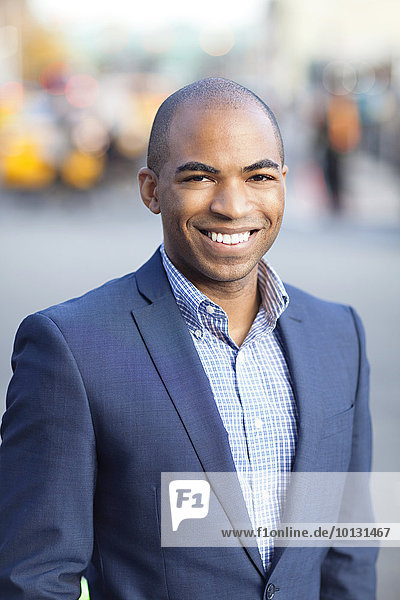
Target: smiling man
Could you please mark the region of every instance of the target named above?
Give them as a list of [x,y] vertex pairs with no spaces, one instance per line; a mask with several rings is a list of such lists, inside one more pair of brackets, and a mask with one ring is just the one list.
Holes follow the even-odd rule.
[[164,102],[156,115],[149,143],[147,166],[139,171],[140,193],[147,207],[162,218],[164,242],[151,259],[137,271],[78,298],[32,315],[22,323],[16,337],[0,455],[0,597],[9,600],[76,599],[82,573],[88,577],[92,600],[122,600],[159,598],[202,600],[311,599],[372,600],[375,596],[375,550],[370,548],[275,548],[271,538],[257,538],[257,547],[162,548],[160,540],[160,481],[162,472],[236,472],[240,483],[240,500],[253,527],[278,524],[283,510],[287,476],[292,471],[369,471],[371,456],[371,436],[368,403],[368,372],[361,321],[350,307],[324,302],[284,283],[263,257],[275,241],[283,219],[286,169],[279,127],[271,110],[249,90],[226,79],[205,79],[177,91]]
[[[165,252],[177,269],[202,292],[227,312],[230,338],[241,345],[260,307],[260,295],[257,283],[259,261],[272,245],[279,231],[283,216],[287,167],[283,165],[283,153],[279,130],[273,115],[251,94],[222,80],[212,82],[197,84],[176,94],[184,100],[179,107],[170,100],[160,110],[156,118],[149,146],[148,167],[139,172],[139,181],[143,200],[153,213],[161,213],[163,225]],[[158,142],[160,119],[165,128],[165,120],[169,121],[168,142],[162,145]],[[175,110],[168,120],[164,114],[172,104]]]

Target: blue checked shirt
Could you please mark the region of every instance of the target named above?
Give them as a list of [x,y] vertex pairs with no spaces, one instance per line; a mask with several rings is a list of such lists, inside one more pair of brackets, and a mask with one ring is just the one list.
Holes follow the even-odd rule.
[[[192,284],[170,261],[162,243],[161,250],[163,264],[178,306],[188,327],[209,382],[223,423],[229,437],[230,448],[251,522],[254,528],[263,527],[274,528],[278,526],[289,477],[293,462],[297,436],[297,414],[290,377],[276,323],[289,301],[287,293],[278,275],[265,260],[260,261],[258,268],[258,284],[262,300],[259,311],[246,338],[239,348],[229,335],[227,314]],[[259,536],[257,541],[264,567],[268,571],[274,551],[273,538]]]

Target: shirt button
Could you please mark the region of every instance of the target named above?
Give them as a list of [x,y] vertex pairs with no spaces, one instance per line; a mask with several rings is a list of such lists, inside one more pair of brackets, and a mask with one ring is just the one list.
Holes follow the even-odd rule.
[[210,314],[214,314],[215,310],[215,308],[211,305],[207,305],[206,308],[207,313]]
[[271,600],[274,598],[276,589],[274,584],[269,584],[267,587],[266,592],[266,596],[267,600]]
[[243,353],[239,352],[237,355],[236,359],[236,363],[238,364],[243,363],[243,362],[245,359],[245,357]]
[[261,430],[264,428],[264,421],[260,418],[256,418],[254,421],[255,428],[260,431]]
[[198,339],[202,337],[202,331],[200,329],[196,329],[194,332],[194,334]]

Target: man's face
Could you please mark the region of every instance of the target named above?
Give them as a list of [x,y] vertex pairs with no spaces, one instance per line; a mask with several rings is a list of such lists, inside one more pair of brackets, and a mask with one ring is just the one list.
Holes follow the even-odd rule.
[[161,212],[166,252],[177,268],[196,285],[212,285],[221,282],[244,280],[255,276],[257,263],[272,245],[280,229],[284,208],[286,167],[281,168],[279,152],[272,126],[266,114],[256,105],[250,103],[237,109],[224,106],[212,109],[190,105],[179,108],[171,124],[169,136],[169,156],[160,173],[154,192],[154,202],[150,207],[153,212]]

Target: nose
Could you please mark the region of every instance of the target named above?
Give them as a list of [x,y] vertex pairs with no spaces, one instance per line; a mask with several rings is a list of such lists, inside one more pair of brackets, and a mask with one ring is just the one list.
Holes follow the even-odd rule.
[[229,219],[236,220],[245,217],[251,212],[252,204],[248,197],[247,192],[239,183],[233,182],[229,183],[220,184],[216,190],[210,205],[210,211]]

